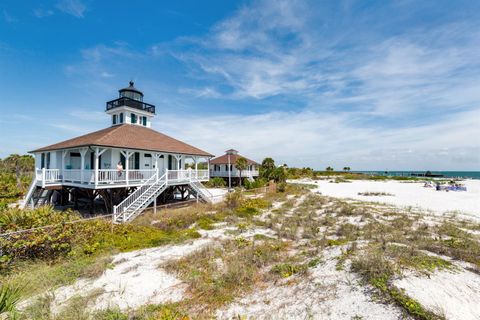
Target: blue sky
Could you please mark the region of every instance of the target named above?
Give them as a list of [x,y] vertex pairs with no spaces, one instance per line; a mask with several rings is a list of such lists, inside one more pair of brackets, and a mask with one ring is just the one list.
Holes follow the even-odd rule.
[[219,155],[231,147],[258,161],[270,155],[280,163],[318,168],[349,166],[353,169],[476,170],[480,167],[480,1],[474,1],[191,1],[103,1],[81,0],[31,1],[1,0],[0,8],[0,156],[26,151],[109,126],[109,120],[103,113],[106,101],[115,98],[118,90],[132,79],[145,94],[145,100],[158,106],[153,128]]

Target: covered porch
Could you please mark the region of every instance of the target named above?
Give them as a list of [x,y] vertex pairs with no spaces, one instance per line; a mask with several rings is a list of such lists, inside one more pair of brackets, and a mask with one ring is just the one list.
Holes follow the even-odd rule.
[[[38,186],[65,185],[76,186],[88,188],[103,188],[137,186],[142,184],[154,176],[160,177],[168,171],[171,178],[171,182],[192,179],[203,181],[209,180],[209,171],[208,158],[194,155],[154,152],[149,151],[91,146],[86,147],[67,149],[36,153],[36,178]],[[187,161],[190,161],[190,168],[185,170]],[[206,169],[200,170],[198,164],[202,164]]]

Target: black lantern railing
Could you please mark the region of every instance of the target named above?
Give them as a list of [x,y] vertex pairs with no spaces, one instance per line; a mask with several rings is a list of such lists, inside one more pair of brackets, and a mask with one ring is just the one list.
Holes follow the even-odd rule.
[[136,100],[126,97],[120,97],[120,98],[110,101],[106,103],[106,109],[107,111],[118,107],[125,106],[149,112],[155,114],[155,106],[141,101]]

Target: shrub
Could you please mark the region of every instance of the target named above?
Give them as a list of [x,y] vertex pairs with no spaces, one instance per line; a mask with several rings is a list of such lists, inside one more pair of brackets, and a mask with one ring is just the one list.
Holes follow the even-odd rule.
[[270,206],[270,202],[261,198],[256,198],[254,199],[246,199],[242,201],[240,205],[236,210],[236,214],[241,217],[247,218],[259,214],[261,209],[265,209],[269,207]]
[[214,177],[209,180],[209,181],[204,183],[205,186],[212,188],[221,188],[226,187],[226,183],[224,179],[220,177]]
[[263,187],[268,183],[267,180],[266,180],[262,178],[259,178],[251,182],[249,179],[245,180],[244,185],[245,189],[249,190]]
[[240,206],[240,205],[244,199],[244,198],[241,192],[236,191],[234,192],[229,192],[225,198],[225,204],[228,209],[235,209]]
[[49,260],[64,256],[88,256],[115,249],[124,251],[147,247],[156,246],[170,242],[182,241],[189,238],[197,238],[201,235],[193,229],[189,229],[165,231],[151,226],[141,226],[130,224],[112,225],[110,220],[99,219],[74,223],[66,223],[79,218],[78,214],[69,211],[65,212],[54,211],[50,206],[32,210],[23,210],[11,209],[4,211],[0,223],[0,232],[6,232],[54,224],[54,226],[15,234],[5,237],[0,237],[0,251],[3,255],[0,259],[0,269],[6,269],[14,262],[22,260],[42,259]]
[[285,182],[282,182],[277,184],[277,188],[276,191],[278,192],[282,192],[282,193],[286,191],[287,186]]
[[210,230],[214,229],[214,226],[212,225],[214,222],[212,219],[206,216],[205,217],[201,217],[197,222],[198,227],[204,230]]

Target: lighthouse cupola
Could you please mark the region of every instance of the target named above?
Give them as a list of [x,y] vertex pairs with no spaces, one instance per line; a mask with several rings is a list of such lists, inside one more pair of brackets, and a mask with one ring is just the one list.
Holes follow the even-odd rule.
[[147,127],[151,127],[151,121],[155,114],[155,106],[143,101],[144,96],[143,92],[139,90],[134,86],[134,82],[130,81],[128,87],[119,90],[119,96],[117,99],[106,102],[106,113],[111,116],[111,120],[112,126],[126,124],[137,125]]
[[119,98],[123,98],[124,97],[139,101],[143,101],[143,96],[144,96],[142,92],[136,88],[135,89],[134,83],[135,82],[131,81],[129,82],[129,86],[125,88],[119,90]]

